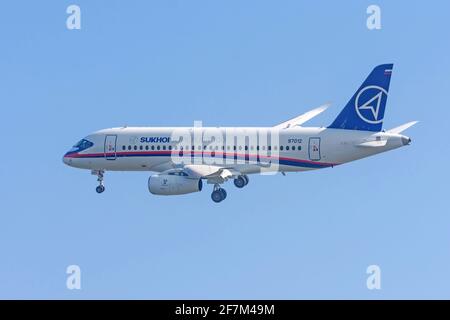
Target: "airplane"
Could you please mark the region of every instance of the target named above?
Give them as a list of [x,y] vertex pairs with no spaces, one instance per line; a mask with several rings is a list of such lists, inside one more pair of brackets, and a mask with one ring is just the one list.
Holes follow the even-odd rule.
[[98,185],[96,188],[97,194],[105,191],[103,180],[105,171],[145,171],[154,172],[148,179],[149,192],[156,195],[179,195],[202,191],[204,182],[213,185],[211,199],[218,204],[228,196],[222,185],[232,179],[236,188],[242,188],[249,183],[248,175],[257,173],[270,174],[305,171],[332,167],[411,144],[411,138],[400,133],[418,122],[413,121],[389,130],[383,130],[382,126],[392,72],[393,63],[376,66],[329,127],[304,127],[303,124],[326,110],[330,104],[324,105],[272,127],[202,127],[198,125],[191,127],[121,127],[100,130],[87,136],[74,145],[63,157],[63,162],[72,167],[91,170],[92,174],[97,176]]

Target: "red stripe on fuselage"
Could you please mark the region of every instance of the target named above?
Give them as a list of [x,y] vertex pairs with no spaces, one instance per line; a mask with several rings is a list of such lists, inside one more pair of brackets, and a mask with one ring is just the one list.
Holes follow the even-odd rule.
[[[255,154],[231,153],[224,153],[220,151],[215,152],[209,151],[183,151],[183,156],[188,156],[197,155],[222,158],[224,157],[231,158],[237,157],[246,158],[261,158],[269,160],[282,160],[303,163],[307,163],[316,165],[333,166],[339,164],[333,163],[319,162],[295,158],[285,157],[277,157],[267,156]],[[65,157],[70,158],[94,158],[113,157],[116,155],[117,157],[136,156],[143,155],[141,156],[163,155],[170,156],[174,154],[182,152],[178,150],[165,151],[129,151],[113,153],[85,153],[87,154],[74,153],[66,155]],[[214,156],[211,155],[214,153]]]

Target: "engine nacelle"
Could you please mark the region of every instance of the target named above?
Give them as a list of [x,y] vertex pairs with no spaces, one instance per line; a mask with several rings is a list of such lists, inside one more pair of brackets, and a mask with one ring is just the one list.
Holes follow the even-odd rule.
[[186,176],[182,171],[177,173],[163,174],[157,174],[150,176],[148,182],[148,186],[150,193],[157,195],[178,195],[196,192],[201,191],[203,184],[201,179],[191,179]]

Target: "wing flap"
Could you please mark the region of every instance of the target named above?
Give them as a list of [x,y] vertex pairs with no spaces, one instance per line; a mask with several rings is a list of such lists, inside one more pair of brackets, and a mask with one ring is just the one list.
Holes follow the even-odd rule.
[[183,171],[187,173],[189,177],[196,178],[204,178],[208,176],[213,175],[218,172],[221,168],[222,167],[210,165],[197,165],[193,164],[195,165],[188,165],[184,166]]
[[188,174],[189,177],[194,178],[205,178],[209,179],[212,178],[219,177],[223,179],[226,179],[233,176],[239,175],[241,173],[235,171],[235,170],[213,165],[197,165],[188,165],[184,166],[183,171]]

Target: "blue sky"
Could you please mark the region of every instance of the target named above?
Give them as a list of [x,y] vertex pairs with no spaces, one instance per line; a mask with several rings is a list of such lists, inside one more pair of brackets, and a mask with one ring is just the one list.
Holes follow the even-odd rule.
[[[0,12],[0,107],[2,119],[0,246],[0,298],[113,298],[188,299],[252,298],[256,299],[345,298],[367,299],[418,298],[450,298],[450,217],[447,203],[449,174],[446,166],[449,157],[447,121],[450,116],[447,97],[450,87],[450,46],[448,40],[450,2],[400,1],[319,1],[106,1],[7,1]],[[62,154],[79,139],[97,129],[125,125],[165,126],[190,125],[197,119],[210,126],[272,126],[330,100],[333,106],[308,124],[329,125],[374,66],[383,63],[395,63],[383,128],[388,129],[412,120],[422,121],[406,133],[414,139],[411,146],[332,169],[280,176],[250,176],[250,184],[240,191],[228,182],[228,199],[218,205],[211,202],[209,187],[200,193],[177,197],[156,197],[147,192],[148,173],[106,173],[106,193],[95,194],[96,179],[87,172],[62,165]],[[366,26],[366,7],[374,2],[382,9],[382,30],[370,32]],[[66,7],[74,2],[82,8],[82,30],[66,30]],[[66,289],[66,266],[74,264],[82,267],[82,290]],[[373,264],[381,266],[381,291],[366,289],[366,267]]]

